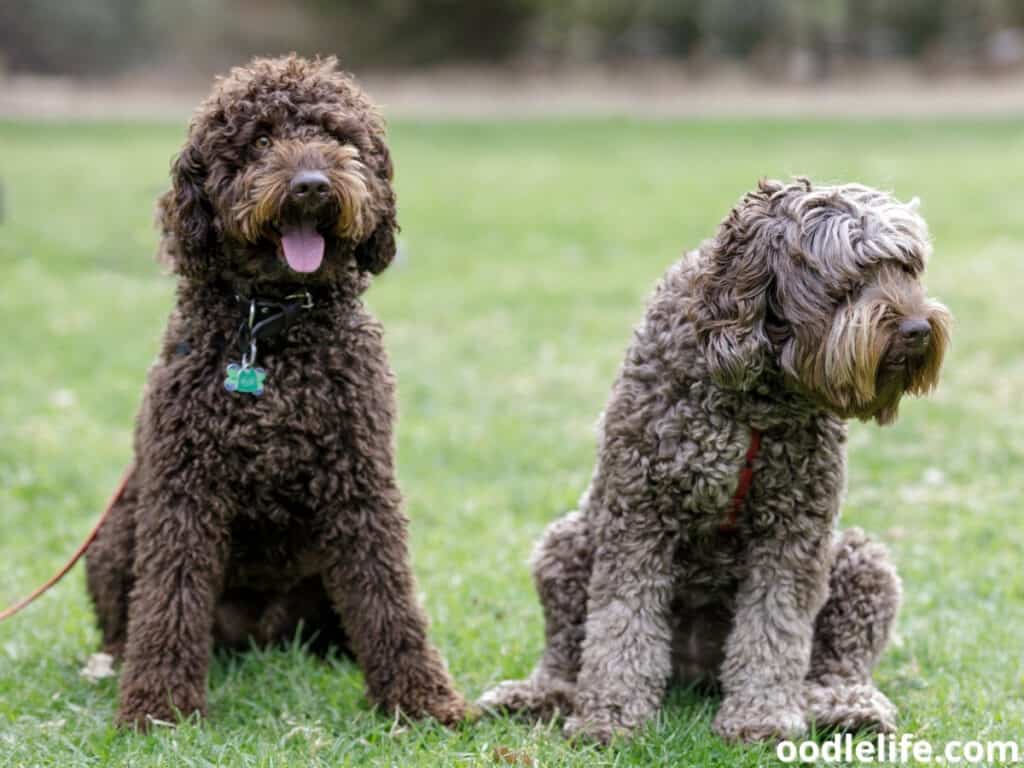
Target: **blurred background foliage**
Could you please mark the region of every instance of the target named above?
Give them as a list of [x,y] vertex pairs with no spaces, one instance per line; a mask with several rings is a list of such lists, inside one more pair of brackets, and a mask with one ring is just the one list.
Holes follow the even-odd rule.
[[105,76],[143,71],[182,75],[220,69],[252,53],[291,50],[308,53],[324,50],[344,52],[346,67],[388,70],[446,66],[512,66],[541,70],[599,64],[612,67],[666,61],[683,63],[696,74],[740,63],[764,78],[801,81],[822,80],[852,69],[902,60],[932,75],[962,72],[992,74],[1024,67],[1024,0],[483,0],[477,3],[442,0],[124,0],[0,0],[0,72]]

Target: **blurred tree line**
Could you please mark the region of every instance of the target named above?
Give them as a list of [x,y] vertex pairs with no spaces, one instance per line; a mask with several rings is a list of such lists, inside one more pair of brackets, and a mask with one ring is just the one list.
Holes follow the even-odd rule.
[[444,65],[512,65],[528,69],[682,61],[699,73],[733,61],[746,65],[759,75],[798,80],[826,78],[848,67],[898,59],[911,61],[930,71],[997,71],[1024,65],[1024,0],[488,0],[455,2],[443,0],[21,0],[0,0],[0,68],[10,71],[90,75],[105,75],[141,70],[202,73],[232,64],[251,54],[287,51],[338,53],[346,67],[389,69]]

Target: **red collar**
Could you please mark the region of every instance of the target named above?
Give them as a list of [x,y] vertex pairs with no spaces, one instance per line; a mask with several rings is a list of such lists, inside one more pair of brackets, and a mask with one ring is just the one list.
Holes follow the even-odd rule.
[[751,428],[750,435],[750,443],[745,458],[744,464],[740,471],[738,484],[732,499],[732,504],[727,517],[720,525],[720,532],[732,532],[736,530],[740,511],[752,485],[754,474],[754,463],[759,453],[761,445],[761,432],[755,428]]

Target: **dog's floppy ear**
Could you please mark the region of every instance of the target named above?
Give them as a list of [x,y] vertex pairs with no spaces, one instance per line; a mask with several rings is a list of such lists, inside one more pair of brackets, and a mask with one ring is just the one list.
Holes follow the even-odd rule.
[[372,138],[373,152],[367,163],[374,177],[371,181],[371,188],[375,190],[371,208],[376,223],[375,227],[368,237],[355,248],[355,256],[358,267],[362,270],[377,274],[383,271],[394,259],[396,252],[396,234],[398,230],[396,215],[396,199],[392,184],[393,174],[393,167],[388,148],[381,139],[376,136]]
[[762,373],[768,360],[770,344],[765,325],[769,292],[772,286],[784,232],[769,212],[770,198],[782,185],[762,180],[757,191],[748,194],[723,222],[716,237],[703,246],[704,271],[698,278],[699,304],[697,310],[697,330],[711,378],[721,386],[739,390],[749,389]]
[[204,188],[208,171],[194,139],[192,139],[173,160],[171,168],[172,187],[158,199],[157,213],[162,231],[160,249],[158,259],[180,274],[197,274],[205,270],[211,263],[214,240],[214,215],[212,206]]

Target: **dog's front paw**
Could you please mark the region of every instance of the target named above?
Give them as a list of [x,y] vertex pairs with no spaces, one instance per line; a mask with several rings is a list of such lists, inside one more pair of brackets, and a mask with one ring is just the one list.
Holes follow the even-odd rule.
[[808,684],[805,691],[807,715],[819,726],[839,728],[852,731],[870,729],[880,733],[895,733],[897,722],[897,710],[887,697],[871,683],[856,683],[840,682],[835,684]]
[[470,708],[464,698],[454,691],[427,703],[425,708],[427,715],[435,719],[447,727],[453,727],[464,721],[478,717],[478,713],[474,708]]
[[501,683],[485,692],[476,702],[486,712],[502,712],[532,716],[548,719],[556,715],[566,715],[573,711],[575,684],[554,677],[536,674],[526,680],[509,680]]
[[406,660],[404,668],[399,669],[392,665],[392,673],[385,685],[377,685],[373,676],[367,680],[367,692],[371,700],[381,711],[389,716],[399,713],[413,719],[432,718],[449,727],[459,724],[467,718],[468,710],[466,701],[457,690],[438,656],[426,654]]
[[170,680],[163,675],[148,675],[136,674],[137,667],[125,669],[121,683],[120,707],[116,719],[117,726],[146,730],[155,725],[175,725],[181,720],[195,714],[204,715],[206,707],[205,686],[182,680]]
[[145,709],[125,708],[123,707],[119,709],[115,719],[115,725],[120,728],[142,732],[148,732],[155,723],[167,722],[172,725],[174,721],[168,718],[166,719],[149,714]]
[[746,697],[730,696],[724,700],[714,721],[713,730],[723,740],[734,743],[749,743],[797,738],[807,732],[807,723],[802,709],[797,702],[774,697],[759,697],[753,700]]
[[175,725],[182,719],[196,713],[200,715],[205,714],[205,708],[201,702],[189,704],[183,702],[181,706],[172,703],[166,692],[158,695],[146,695],[140,692],[132,692],[123,696],[115,721],[117,726],[145,732],[155,725],[170,726]]
[[414,719],[432,718],[449,727],[453,727],[464,721],[471,714],[465,700],[454,688],[445,675],[432,680],[416,677],[409,678],[404,685],[397,689],[379,691],[372,697],[379,708],[390,716],[399,713]]
[[534,710],[541,694],[530,679],[523,680],[507,680],[484,692],[477,700],[477,704],[486,712],[504,712],[513,713]]
[[575,715],[567,719],[562,732],[567,739],[586,739],[605,746],[609,744],[614,740],[628,738],[633,733],[633,728],[613,717],[610,712],[598,711],[583,715]]

